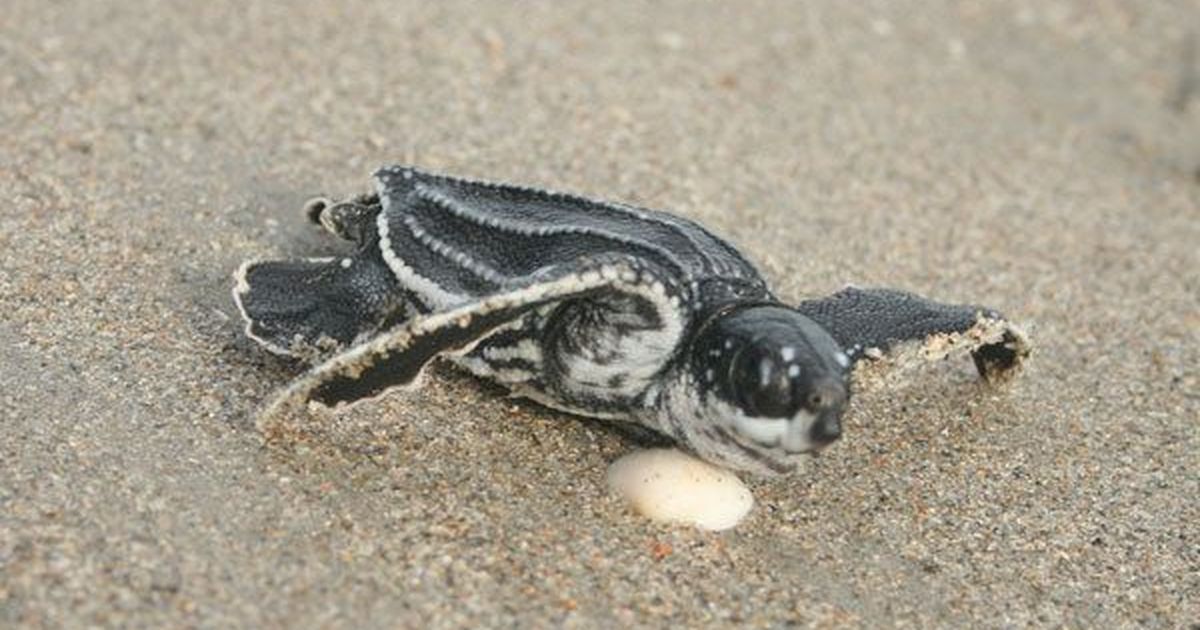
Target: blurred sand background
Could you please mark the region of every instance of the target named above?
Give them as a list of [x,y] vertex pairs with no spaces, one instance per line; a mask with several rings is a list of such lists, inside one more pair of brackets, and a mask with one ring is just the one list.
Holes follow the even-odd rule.
[[[1200,262],[1200,3],[1088,1],[784,3],[166,2],[7,0],[0,21],[0,627],[301,627],[686,625],[984,627],[1187,627],[1200,621]],[[267,447],[252,426],[256,408],[297,371],[246,342],[229,296],[231,271],[246,257],[319,254],[341,247],[304,223],[299,208],[309,195],[361,192],[375,166],[391,162],[569,190],[660,208],[696,218],[742,246],[788,299],[828,293],[846,284],[899,286],[944,299],[986,302],[1028,326],[1038,351],[1021,380],[1003,391],[979,385],[965,359],[857,396],[845,438],[794,479],[753,481],[757,508],[743,526],[721,535],[655,525],[633,515],[604,489],[605,466],[635,445],[602,427],[512,399],[444,368],[423,392],[394,396],[325,426],[298,427]]]

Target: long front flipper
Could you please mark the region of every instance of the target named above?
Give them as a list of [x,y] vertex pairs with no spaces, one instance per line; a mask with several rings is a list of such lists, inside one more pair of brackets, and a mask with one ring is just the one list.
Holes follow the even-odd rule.
[[496,294],[447,311],[416,317],[381,334],[369,341],[346,350],[312,369],[276,397],[264,414],[264,420],[288,409],[305,408],[311,400],[326,406],[355,402],[376,396],[391,388],[413,386],[426,365],[439,354],[468,352],[474,344],[498,328],[538,308],[564,300],[584,297],[612,289],[628,278],[633,263],[614,262],[610,258],[602,262],[574,265],[571,271],[541,273],[527,286]]
[[801,302],[796,309],[826,329],[842,346],[851,360],[856,362],[864,357],[880,358],[916,344],[921,358],[931,360],[942,358],[959,349],[969,351],[981,375],[988,381],[1003,380],[1012,374],[1029,354],[1030,348],[1024,333],[996,311],[978,306],[939,303],[910,293],[889,289],[862,289],[849,287],[829,297]]

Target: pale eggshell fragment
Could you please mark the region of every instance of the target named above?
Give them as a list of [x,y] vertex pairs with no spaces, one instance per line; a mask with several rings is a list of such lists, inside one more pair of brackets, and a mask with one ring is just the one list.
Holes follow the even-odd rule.
[[723,530],[737,525],[749,512],[753,505],[753,496],[741,480],[731,471],[714,466],[676,449],[652,449],[633,452],[615,461],[608,469],[607,478],[609,487],[633,506],[635,510],[653,520],[687,524],[710,530]]

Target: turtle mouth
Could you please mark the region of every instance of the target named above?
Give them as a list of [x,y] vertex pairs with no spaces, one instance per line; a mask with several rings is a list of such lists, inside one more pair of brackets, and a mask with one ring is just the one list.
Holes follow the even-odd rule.
[[809,434],[817,415],[802,411],[789,418],[772,418],[752,417],[741,414],[733,414],[733,424],[736,432],[757,446],[772,449],[779,449],[788,454],[812,453],[821,449],[828,444],[812,440]]

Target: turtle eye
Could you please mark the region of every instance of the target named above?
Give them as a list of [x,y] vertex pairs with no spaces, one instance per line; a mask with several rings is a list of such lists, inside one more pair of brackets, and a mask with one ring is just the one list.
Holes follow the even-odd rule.
[[798,410],[793,394],[792,380],[788,375],[786,366],[777,358],[768,353],[749,351],[732,363],[731,383],[739,405],[746,414],[753,417],[783,418],[792,416]]

